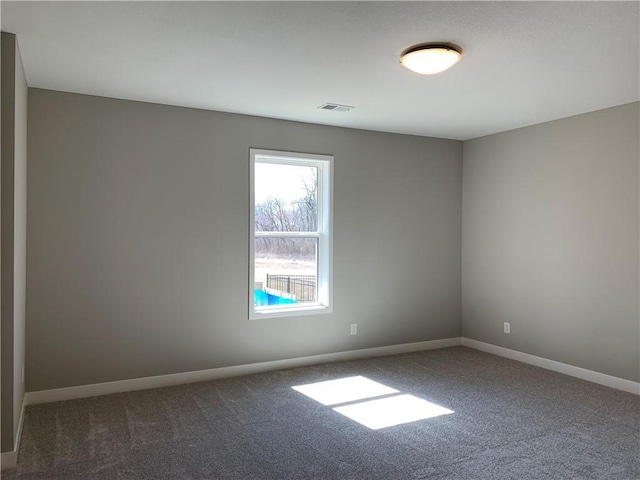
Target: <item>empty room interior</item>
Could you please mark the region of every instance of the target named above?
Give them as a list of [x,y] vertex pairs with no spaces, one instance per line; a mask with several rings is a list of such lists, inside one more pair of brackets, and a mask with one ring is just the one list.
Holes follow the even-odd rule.
[[1,478],[9,480],[153,479],[637,479],[640,473],[640,1],[528,2],[443,1],[439,2],[109,2],[1,2],[0,339]]

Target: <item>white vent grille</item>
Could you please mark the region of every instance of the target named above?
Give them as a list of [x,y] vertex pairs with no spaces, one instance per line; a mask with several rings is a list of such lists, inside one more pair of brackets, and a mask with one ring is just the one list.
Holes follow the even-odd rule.
[[337,112],[347,112],[356,107],[352,106],[344,105],[332,103],[326,103],[324,104],[319,106],[318,109]]

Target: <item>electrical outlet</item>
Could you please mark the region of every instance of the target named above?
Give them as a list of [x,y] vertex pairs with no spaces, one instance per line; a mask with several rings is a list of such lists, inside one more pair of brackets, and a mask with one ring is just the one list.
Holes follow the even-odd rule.
[[350,330],[350,334],[353,335],[357,335],[357,324],[351,324]]
[[506,334],[510,334],[510,323],[508,322],[504,322],[504,333]]

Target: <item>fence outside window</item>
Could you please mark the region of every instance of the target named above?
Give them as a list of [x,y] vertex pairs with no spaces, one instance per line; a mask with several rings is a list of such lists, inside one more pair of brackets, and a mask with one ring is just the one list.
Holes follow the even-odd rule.
[[292,294],[295,301],[299,303],[306,302],[316,302],[316,276],[312,275],[273,275],[267,274],[266,279],[267,287],[271,289]]

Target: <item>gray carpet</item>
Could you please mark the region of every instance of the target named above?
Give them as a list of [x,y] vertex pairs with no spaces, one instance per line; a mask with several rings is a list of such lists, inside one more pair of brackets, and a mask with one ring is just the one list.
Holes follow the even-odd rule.
[[[463,347],[416,353],[288,370],[203,383],[32,406],[27,409],[17,469],[4,473],[3,480],[174,479],[482,479],[640,479],[640,397]],[[454,411],[453,413],[373,431],[290,387],[341,378],[359,375]]]

